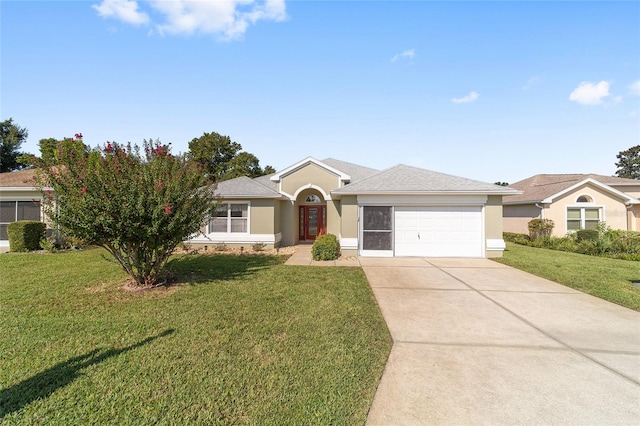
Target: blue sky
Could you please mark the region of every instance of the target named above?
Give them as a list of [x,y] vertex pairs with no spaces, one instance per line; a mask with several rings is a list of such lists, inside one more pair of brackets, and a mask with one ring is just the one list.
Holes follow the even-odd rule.
[[38,154],[38,139],[82,134],[90,145],[111,141],[140,143],[144,139],[157,138],[184,153],[190,140],[212,130],[230,137],[266,164],[282,169],[310,155],[318,159],[332,157],[380,169],[402,163],[479,180],[513,182],[538,173],[615,173],[616,153],[640,143],[640,2],[443,2],[421,1],[188,1],[98,0],[94,1],[1,1],[1,116],[29,129],[29,139],[22,149]]

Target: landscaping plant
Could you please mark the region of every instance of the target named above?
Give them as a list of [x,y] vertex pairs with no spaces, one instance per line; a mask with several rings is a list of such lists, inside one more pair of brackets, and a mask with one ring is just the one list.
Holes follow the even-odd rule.
[[312,256],[313,260],[333,260],[337,259],[340,255],[340,250],[338,241],[335,235],[331,234],[325,234],[316,238],[312,247]]
[[[163,268],[174,249],[188,236],[198,232],[215,206],[215,198],[199,165],[180,156],[172,156],[167,145],[145,140],[142,153],[139,146],[126,145],[110,142],[91,151],[82,143],[59,143],[54,158],[33,160],[38,168],[36,178],[43,192],[45,213],[64,234],[106,249],[137,286],[151,286],[159,282]],[[82,134],[77,134],[75,140],[82,142]]]

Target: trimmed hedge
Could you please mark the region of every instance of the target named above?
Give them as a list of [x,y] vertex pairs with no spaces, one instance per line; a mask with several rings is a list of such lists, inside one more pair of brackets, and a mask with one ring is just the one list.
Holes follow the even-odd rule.
[[337,259],[340,255],[340,250],[338,241],[336,236],[332,234],[324,234],[316,239],[312,247],[312,256],[313,260],[333,260]]
[[598,240],[600,236],[598,231],[594,229],[581,229],[577,231],[576,232],[576,237],[578,242],[585,241],[596,241]]
[[40,241],[45,237],[46,224],[39,221],[32,221],[24,220],[9,223],[7,229],[9,241],[10,249],[11,252],[23,252],[36,250],[40,249]]

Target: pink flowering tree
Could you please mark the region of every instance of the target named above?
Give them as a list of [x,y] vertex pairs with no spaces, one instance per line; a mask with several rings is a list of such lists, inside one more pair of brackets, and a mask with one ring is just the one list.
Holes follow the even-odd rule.
[[[138,286],[153,286],[162,278],[163,268],[177,245],[190,235],[199,232],[216,203],[213,191],[199,165],[180,156],[172,156],[168,145],[144,140],[143,148],[110,142],[87,153],[84,144],[58,144],[55,161],[36,160],[39,171],[36,178],[43,189],[45,213],[67,235],[106,249]],[[82,134],[76,134],[75,141],[82,141]]]

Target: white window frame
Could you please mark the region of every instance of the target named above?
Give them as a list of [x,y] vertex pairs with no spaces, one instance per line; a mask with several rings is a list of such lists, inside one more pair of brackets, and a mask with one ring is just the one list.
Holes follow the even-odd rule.
[[[227,210],[227,232],[211,232],[211,224],[210,222],[212,218],[207,222],[207,228],[208,234],[219,235],[246,235],[250,234],[250,227],[251,205],[250,201],[226,201],[220,204],[226,206]],[[231,217],[230,211],[231,205],[247,205],[246,232],[231,232],[232,227],[231,224],[233,219],[235,219]]]
[[580,230],[587,229],[585,228],[586,222],[586,214],[585,210],[588,209],[592,210],[594,209],[598,209],[598,222],[602,222],[605,221],[604,214],[605,214],[605,210],[604,206],[600,205],[596,205],[592,203],[581,202],[580,204],[576,205],[570,205],[566,206],[565,215],[565,227],[566,233],[574,233],[578,230],[569,230],[568,223],[568,210],[580,210]]

